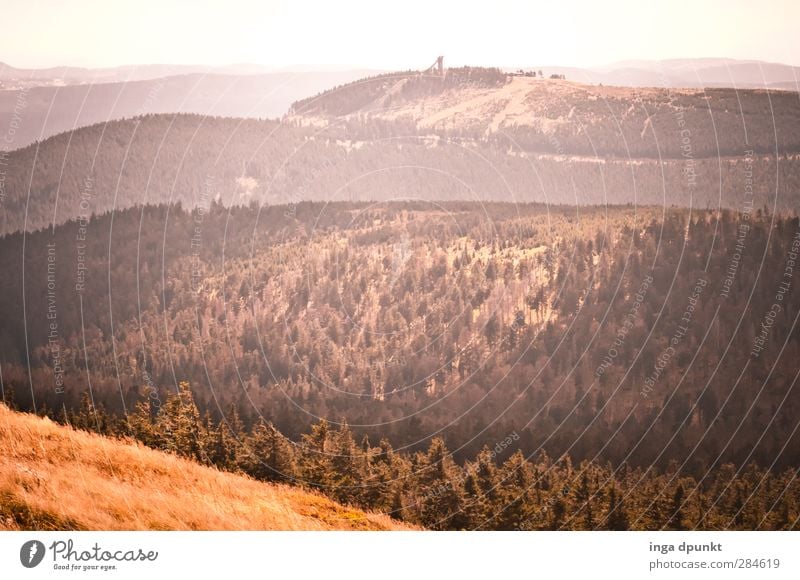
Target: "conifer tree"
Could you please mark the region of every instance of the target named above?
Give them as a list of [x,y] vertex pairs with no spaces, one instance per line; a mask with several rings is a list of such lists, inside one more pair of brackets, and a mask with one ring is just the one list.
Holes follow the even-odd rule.
[[146,399],[137,403],[134,412],[130,414],[127,419],[127,423],[128,433],[134,438],[140,441],[145,445],[150,447],[157,448],[162,447],[161,435],[154,425],[153,411],[150,399]]
[[582,515],[582,530],[593,530],[595,525],[594,514],[592,503],[592,491],[589,480],[588,474],[586,473],[587,465],[583,465],[584,470],[575,496],[577,504],[576,507]]
[[261,419],[255,427],[251,436],[247,437],[247,445],[249,452],[245,466],[245,472],[258,480],[283,482],[292,480],[294,476],[294,463],[292,446],[277,430],[273,425]]
[[194,402],[189,383],[181,380],[178,393],[169,397],[160,411],[156,423],[157,427],[162,433],[162,444],[166,450],[201,462],[205,461],[205,452],[203,448],[203,443],[206,438],[203,432],[199,412]]
[[0,385],[3,387],[2,392],[2,398],[0,402],[4,403],[6,406],[12,410],[18,410],[15,400],[15,392],[14,387],[11,383],[7,385]]
[[506,530],[518,529],[522,525],[529,521],[534,501],[533,492],[533,477],[531,464],[525,458],[521,451],[517,450],[514,454],[504,462],[498,475],[500,483],[500,490],[498,498],[498,502],[502,509],[496,515],[495,525],[497,529]]
[[352,503],[359,499],[359,495],[361,490],[359,476],[359,452],[349,427],[345,421],[333,434],[332,438],[331,453],[332,483],[334,487],[334,496],[339,501],[345,503]]
[[322,419],[312,426],[311,433],[302,435],[302,444],[300,458],[300,474],[304,482],[310,485],[325,488],[331,488],[333,477],[330,454],[330,426],[326,420]]
[[228,449],[232,470],[240,470],[246,460],[247,452],[243,444],[246,434],[246,430],[244,422],[241,417],[238,405],[231,403],[219,427],[222,432],[224,440]]
[[605,529],[620,531],[629,529],[629,522],[623,498],[619,497],[616,487],[613,483],[609,492],[609,505],[605,520]]
[[473,469],[468,466],[464,482],[464,505],[463,510],[468,529],[477,529],[486,523],[490,513],[490,508]]
[[665,525],[671,529],[680,531],[686,529],[684,509],[683,510],[684,490],[683,486],[680,482],[675,489],[672,500],[669,519]]
[[81,393],[81,399],[80,406],[77,412],[72,415],[71,423],[74,428],[90,431],[102,434],[110,434],[114,430],[112,418],[107,414],[102,405],[97,405],[93,404],[91,396],[87,390]]
[[432,441],[427,453],[419,457],[419,489],[417,493],[422,494],[419,503],[420,516],[424,526],[436,529],[465,529],[469,523],[463,511],[464,501],[460,472],[441,438],[436,437]]

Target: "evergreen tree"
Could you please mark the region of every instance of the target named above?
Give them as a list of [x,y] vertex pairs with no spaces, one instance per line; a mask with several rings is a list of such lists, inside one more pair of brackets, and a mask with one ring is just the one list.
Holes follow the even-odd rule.
[[154,414],[150,399],[146,399],[137,403],[134,412],[127,417],[127,425],[128,433],[134,438],[140,441],[145,445],[155,448],[160,448],[162,444],[162,436],[154,424]]
[[351,431],[345,420],[332,436],[331,455],[332,481],[334,497],[339,501],[345,503],[353,503],[359,499],[361,491],[360,470],[360,455]]
[[666,525],[671,529],[680,531],[686,529],[685,522],[685,517],[683,505],[685,491],[682,484],[680,482],[675,489],[670,509],[670,516]]
[[533,493],[533,476],[531,464],[525,458],[521,451],[517,450],[511,457],[504,462],[498,475],[500,489],[496,502],[502,509],[496,515],[493,527],[503,530],[514,530],[527,523],[531,517],[533,504],[535,500]]
[[84,391],[81,395],[80,407],[77,412],[72,414],[70,421],[71,425],[75,428],[107,435],[112,434],[116,431],[114,421],[105,410],[102,404],[94,405],[89,391]]
[[605,520],[605,529],[620,531],[629,529],[629,522],[623,498],[619,497],[616,487],[613,483],[609,492],[609,505]]
[[277,431],[273,425],[261,419],[254,429],[252,435],[248,436],[246,446],[249,450],[244,471],[258,480],[280,482],[289,481],[294,478],[294,463],[292,446],[284,436]]
[[576,494],[577,508],[582,516],[582,530],[593,530],[595,525],[594,514],[592,503],[592,489],[590,485],[588,474],[585,472],[589,465],[585,464],[582,466],[584,471],[581,477],[580,483],[577,489]]
[[302,435],[302,444],[300,458],[300,475],[305,484],[329,489],[333,483],[333,470],[331,465],[330,448],[330,427],[327,421],[323,419],[312,426],[311,433]]
[[432,440],[427,453],[418,457],[419,480],[417,493],[421,495],[419,502],[420,517],[423,524],[427,527],[434,529],[466,529],[469,522],[466,515],[463,511],[464,501],[460,470],[455,464],[442,439],[437,437]]
[[162,445],[169,451],[205,463],[206,455],[203,446],[206,437],[203,431],[199,412],[194,402],[189,383],[181,380],[178,393],[169,397],[159,412],[156,423],[157,427],[162,433]]

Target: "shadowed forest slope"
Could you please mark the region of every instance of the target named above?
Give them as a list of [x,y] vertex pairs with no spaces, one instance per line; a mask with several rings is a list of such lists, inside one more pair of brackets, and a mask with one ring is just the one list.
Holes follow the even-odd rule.
[[514,444],[527,455],[544,449],[554,457],[568,452],[578,460],[594,458],[666,467],[672,458],[686,459],[685,470],[702,474],[714,460],[793,466],[798,460],[797,432],[800,400],[795,384],[798,356],[798,287],[791,275],[800,240],[797,217],[780,217],[754,209],[748,214],[642,208],[557,208],[534,205],[389,203],[385,204],[302,204],[264,209],[211,206],[201,212],[161,206],[132,209],[30,235],[8,236],[0,252],[1,271],[20,273],[0,279],[0,348],[4,383],[22,409],[78,408],[89,377],[96,401],[117,415],[156,395],[162,400],[184,379],[190,382],[200,409],[218,417],[234,406],[249,427],[261,414],[294,441],[318,418],[346,421],[359,433],[413,451],[427,446],[430,435],[442,434],[460,461],[515,430],[521,437]]

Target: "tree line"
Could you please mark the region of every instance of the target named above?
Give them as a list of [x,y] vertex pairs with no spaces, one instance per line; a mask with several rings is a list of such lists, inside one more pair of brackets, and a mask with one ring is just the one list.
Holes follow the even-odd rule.
[[335,425],[321,419],[295,443],[287,438],[270,422],[261,418],[248,430],[233,408],[219,422],[198,410],[188,382],[180,382],[178,391],[157,408],[148,401],[140,402],[127,418],[111,415],[84,394],[80,408],[50,413],[53,418],[72,427],[124,439],[134,439],[148,446],[230,472],[242,473],[261,481],[298,485],[321,492],[342,503],[382,513],[429,529],[450,530],[794,530],[800,518],[800,483],[796,469],[777,474],[752,464],[738,468],[726,463],[698,478],[681,474],[673,465],[663,471],[585,461],[575,465],[567,454],[553,459],[544,452],[528,459],[518,449],[504,461],[497,461],[497,451],[514,441],[515,432],[461,464],[455,462],[442,437],[433,437],[426,449],[412,453],[395,450],[386,438],[373,443],[367,435],[358,440],[345,421]]

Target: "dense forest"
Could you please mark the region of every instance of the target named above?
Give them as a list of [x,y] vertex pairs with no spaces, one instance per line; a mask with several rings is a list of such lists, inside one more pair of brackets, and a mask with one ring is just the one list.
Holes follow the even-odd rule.
[[176,394],[170,395],[163,406],[155,407],[151,401],[141,402],[126,420],[112,418],[85,393],[79,410],[59,412],[54,418],[72,427],[126,439],[133,438],[153,448],[178,455],[228,471],[243,473],[261,481],[295,484],[323,492],[341,503],[358,506],[430,529],[455,530],[761,530],[794,530],[800,519],[800,482],[794,469],[777,474],[752,464],[739,469],[726,463],[698,478],[679,473],[674,462],[664,471],[585,461],[575,466],[567,454],[552,460],[543,450],[531,461],[518,450],[500,462],[496,458],[519,438],[514,431],[461,465],[456,463],[442,438],[434,438],[427,449],[415,453],[397,452],[385,438],[374,445],[366,434],[359,443],[346,422],[336,427],[321,419],[297,443],[289,440],[262,418],[247,431],[234,408],[218,423],[207,414],[201,417],[188,384],[182,381]]
[[675,460],[680,473],[698,477],[724,463],[782,469],[799,465],[797,438],[798,291],[791,276],[800,244],[799,218],[756,209],[741,213],[637,208],[558,208],[536,205],[399,202],[379,205],[355,203],[226,208],[216,203],[190,213],[179,206],[141,207],[59,226],[53,231],[4,237],[0,257],[2,291],[0,342],[3,390],[20,408],[52,413],[80,407],[82,394],[90,389],[95,403],[117,418],[132,413],[143,400],[161,404],[187,380],[200,412],[219,422],[234,408],[247,431],[264,418],[295,443],[322,417],[335,427],[347,423],[357,438],[386,439],[399,453],[426,450],[432,437],[443,437],[459,465],[513,432],[517,437],[496,458],[504,462],[517,449],[527,458],[543,451],[550,456],[667,469]]

